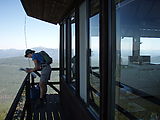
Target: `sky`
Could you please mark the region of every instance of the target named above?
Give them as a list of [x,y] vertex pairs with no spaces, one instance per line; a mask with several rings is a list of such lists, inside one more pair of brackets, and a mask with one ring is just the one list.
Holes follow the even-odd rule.
[[[141,44],[140,45],[140,49],[143,50],[151,50],[149,51],[154,50],[160,50],[159,44],[160,42],[160,38],[149,38],[141,37],[140,40]],[[133,44],[133,38],[131,37],[123,37],[125,38],[121,39],[121,50],[132,50]]]
[[[21,0],[0,0],[0,41],[1,41],[0,45],[0,49],[22,49],[38,47],[54,48],[58,48],[59,46],[59,25],[56,25],[49,23],[27,16],[24,10],[20,1]],[[27,46],[26,48],[25,40],[28,41],[27,42]],[[25,35],[26,35],[26,39],[25,39]],[[26,33],[25,31],[26,29]]]

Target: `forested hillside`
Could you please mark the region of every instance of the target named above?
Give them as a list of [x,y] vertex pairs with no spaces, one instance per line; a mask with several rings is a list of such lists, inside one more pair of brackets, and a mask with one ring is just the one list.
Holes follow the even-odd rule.
[[[33,63],[32,61],[27,59],[22,56],[18,56],[20,57],[16,57],[2,58],[0,60],[0,120],[3,120],[11,104],[14,99],[14,98],[24,79],[26,75],[27,74],[23,71],[20,71],[19,68],[33,67]],[[54,57],[52,54],[51,56],[53,57],[54,61],[54,63],[50,66],[54,67],[58,67],[58,56],[57,49],[54,53]],[[54,78],[58,79],[58,73],[54,74]]]

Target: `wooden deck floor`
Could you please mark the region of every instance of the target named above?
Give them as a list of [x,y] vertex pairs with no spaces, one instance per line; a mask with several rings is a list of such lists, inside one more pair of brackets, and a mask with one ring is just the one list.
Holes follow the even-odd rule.
[[46,96],[47,100],[47,103],[39,106],[37,108],[37,100],[31,101],[32,116],[32,120],[65,120],[61,109],[60,110],[59,95],[55,94],[50,94]]

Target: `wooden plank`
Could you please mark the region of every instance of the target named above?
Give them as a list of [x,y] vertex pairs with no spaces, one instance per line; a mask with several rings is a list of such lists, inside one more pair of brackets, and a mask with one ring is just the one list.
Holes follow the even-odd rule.
[[41,111],[40,114],[40,120],[46,120],[45,113],[45,111]]
[[60,118],[64,118],[66,117],[61,117],[60,105],[59,100],[59,95],[57,94],[51,94],[46,96],[47,100],[47,103],[42,105],[43,106],[36,107],[37,105],[37,100],[32,100],[32,107],[33,119],[36,120],[65,120]]
[[39,114],[41,114],[37,111],[34,111],[33,114],[33,120],[39,120]]
[[53,117],[52,112],[48,111],[47,114],[47,120],[55,120],[53,119],[54,115]]

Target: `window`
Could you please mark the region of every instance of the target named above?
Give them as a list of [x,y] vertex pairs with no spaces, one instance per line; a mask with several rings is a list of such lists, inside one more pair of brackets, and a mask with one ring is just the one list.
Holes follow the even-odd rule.
[[88,84],[89,91],[88,92],[88,101],[91,106],[95,112],[99,114],[100,102],[100,80],[99,63],[99,30],[99,1],[97,0],[91,0],[90,3],[90,10],[89,27],[89,45],[88,60],[89,58],[88,70],[89,74],[88,79],[89,79]]
[[76,74],[77,74],[76,67],[77,62],[75,61],[77,60],[76,57],[76,49],[75,34],[75,13],[73,13],[70,18],[71,20],[71,83],[75,88]]
[[159,4],[160,6],[160,1],[158,0],[115,0],[116,10],[116,73],[115,71],[116,78],[116,94],[115,101],[116,105],[115,114],[115,120],[127,120],[131,119],[148,120],[152,120],[150,119],[156,120],[160,119],[160,73],[160,46],[159,48],[160,42],[160,15],[159,13],[160,9]]
[[63,48],[64,52],[63,51],[64,58],[63,56],[64,60],[63,63],[64,61],[63,65],[64,63],[64,76],[66,79],[66,53],[67,55],[66,50],[66,39],[67,41],[66,34],[66,21],[64,21],[64,30],[63,28],[64,32],[63,38],[64,36],[63,41],[64,42],[63,46],[64,44]]

